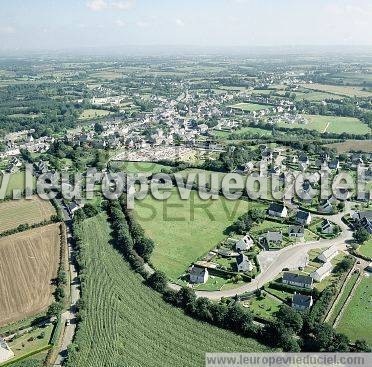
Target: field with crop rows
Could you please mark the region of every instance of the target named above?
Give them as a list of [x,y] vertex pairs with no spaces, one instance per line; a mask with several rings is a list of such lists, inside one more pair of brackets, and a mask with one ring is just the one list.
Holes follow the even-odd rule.
[[17,227],[22,224],[28,224],[30,225],[43,222],[45,220],[50,220],[51,216],[56,213],[54,208],[49,201],[41,200],[38,196],[34,196],[30,199],[13,200],[5,201],[0,203],[0,233]]
[[75,341],[79,348],[79,352],[71,354],[68,367],[137,366],[171,367],[176,366],[192,367],[204,365],[204,352],[209,351],[229,351],[258,352],[267,349],[253,340],[243,338],[232,333],[195,320],[184,315],[183,311],[165,303],[157,293],[143,284],[142,279],[131,270],[121,255],[110,244],[110,231],[105,213],[84,222],[82,228],[83,243],[82,256],[85,270],[84,274],[83,297],[86,310]]

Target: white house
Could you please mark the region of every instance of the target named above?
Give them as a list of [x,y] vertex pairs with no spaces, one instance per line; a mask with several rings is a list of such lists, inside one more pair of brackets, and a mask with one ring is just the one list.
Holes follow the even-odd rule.
[[310,213],[305,211],[299,210],[296,214],[296,221],[298,224],[305,225],[309,225],[311,222],[312,218]]
[[205,268],[200,267],[196,266],[193,265],[189,270],[190,276],[190,282],[193,283],[202,283],[202,284],[206,283],[209,277],[209,273],[207,269]]
[[246,255],[242,254],[240,254],[236,259],[237,264],[237,268],[239,272],[246,272],[251,271],[253,270],[253,266],[251,262]]
[[333,234],[334,232],[334,230],[335,226],[328,220],[326,219],[322,221],[321,228],[321,232],[325,234]]
[[310,275],[315,281],[320,282],[325,278],[330,275],[331,272],[333,268],[332,264],[330,262],[326,262],[319,268],[315,271],[310,274]]
[[321,253],[317,258],[321,261],[325,263],[328,262],[336,256],[339,252],[336,246],[331,246],[331,247]]
[[288,214],[288,210],[287,209],[283,204],[275,203],[271,203],[268,210],[268,214],[271,216],[277,217],[286,218]]
[[253,244],[253,240],[248,233],[245,236],[236,242],[235,247],[236,251],[241,252],[241,251],[245,251],[251,248]]
[[5,341],[5,340],[0,337],[0,364],[7,361],[15,356],[14,355],[14,354]]

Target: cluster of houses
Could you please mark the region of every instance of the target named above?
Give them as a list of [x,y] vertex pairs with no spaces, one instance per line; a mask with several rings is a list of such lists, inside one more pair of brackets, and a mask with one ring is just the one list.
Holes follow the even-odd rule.
[[372,211],[368,210],[370,211],[362,211],[354,213],[353,218],[357,223],[360,227],[364,228],[369,234],[372,234]]
[[[236,264],[236,268],[237,272],[245,273],[250,272],[255,268],[252,262],[244,253],[244,251],[248,251],[254,244],[252,237],[248,234],[239,239],[232,238],[228,238],[227,242],[232,246],[233,250],[228,249],[226,248],[218,249],[212,254],[211,258],[217,253],[223,256],[230,257],[235,257]],[[206,283],[209,277],[208,267],[213,268],[209,262],[198,262],[189,268],[189,275],[190,283]]]
[[16,134],[10,134],[6,136],[4,140],[6,148],[4,152],[0,153],[0,158],[8,158],[20,155],[21,154],[21,150],[25,150],[31,153],[43,153],[47,152],[51,144],[55,139],[50,136],[44,136],[34,140],[32,133],[35,131],[31,130],[23,131]]
[[[299,288],[312,289],[314,282],[320,282],[330,275],[333,269],[331,261],[339,252],[336,246],[332,246],[327,249],[318,255],[317,259],[322,262],[322,265],[316,270],[308,275],[295,273],[291,272],[283,272],[282,283],[284,284],[292,286]],[[299,293],[295,293],[292,298],[292,307],[298,310],[304,310],[308,309],[312,306],[313,302],[312,296]]]

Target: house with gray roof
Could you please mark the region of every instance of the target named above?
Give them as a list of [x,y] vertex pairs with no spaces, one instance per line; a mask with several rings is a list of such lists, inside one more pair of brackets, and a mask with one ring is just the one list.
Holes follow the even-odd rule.
[[304,295],[297,293],[295,293],[292,298],[292,308],[296,309],[297,310],[302,311],[310,309],[313,304],[313,301],[312,296]]
[[253,266],[251,262],[246,255],[242,254],[240,254],[236,259],[236,261],[238,272],[248,272],[253,270]]
[[266,235],[266,240],[268,244],[281,244],[283,240],[283,234],[280,232],[273,231],[268,231]]
[[286,284],[298,287],[307,288],[312,288],[313,283],[313,279],[309,276],[293,273],[289,272],[285,272],[284,271],[282,280],[283,284]]
[[196,266],[193,265],[189,270],[190,280],[191,283],[202,284],[206,283],[209,277],[208,269],[202,267]]
[[282,204],[274,202],[275,203],[271,203],[268,209],[268,213],[270,216],[277,217],[286,218],[288,214],[288,211],[286,207]]
[[310,213],[306,211],[299,210],[296,214],[296,215],[295,219],[298,224],[305,225],[309,225],[311,222],[312,218]]
[[290,225],[288,229],[288,233],[289,237],[293,237],[300,238],[304,237],[304,226],[302,225]]

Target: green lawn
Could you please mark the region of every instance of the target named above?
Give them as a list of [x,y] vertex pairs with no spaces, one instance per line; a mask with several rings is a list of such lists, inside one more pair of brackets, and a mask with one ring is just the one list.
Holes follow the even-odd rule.
[[[23,192],[25,188],[25,173],[23,172],[16,172],[18,173],[11,174],[10,178],[9,183],[6,190],[6,196],[12,195],[13,191],[13,190],[18,189],[22,191],[20,192]],[[2,176],[0,173],[0,186],[1,188],[2,180]],[[35,185],[36,180],[35,177],[33,181]]]
[[277,297],[283,301],[284,302],[285,302],[289,299],[291,299],[293,294],[289,292],[272,288],[268,286],[265,286],[265,291],[266,291]]
[[[201,182],[199,178],[204,176],[206,181],[209,185],[209,187],[212,187],[212,183],[211,178],[212,180],[212,175],[217,178],[213,178],[218,186],[213,186],[213,187],[220,190],[223,186],[228,188],[229,182],[225,182],[226,185],[222,185],[223,180],[227,173],[222,172],[218,172],[201,169],[189,168],[191,169],[186,169],[182,171],[178,172],[185,179],[192,173],[197,174],[195,181],[196,183]],[[246,192],[247,183],[248,175],[239,174],[235,173],[235,175],[239,175],[242,179],[243,184],[242,191]],[[259,184],[256,180],[255,182],[250,182],[249,190],[256,191],[260,190]],[[267,186],[267,194],[265,199],[272,199],[270,181]],[[235,181],[230,181],[233,183]]]
[[249,135],[270,136],[272,135],[272,131],[264,129],[257,127],[252,127],[254,126],[251,127],[244,127],[240,129],[232,131],[215,131],[214,130],[213,135],[222,139],[225,138],[225,139],[229,137],[230,135],[237,136],[241,135],[242,136],[249,134]]
[[161,172],[162,169],[168,169],[172,167],[156,163],[150,162],[140,162],[118,161],[114,161],[110,163],[114,168],[124,172],[137,173],[157,173]]
[[254,340],[241,337],[230,332],[193,319],[185,315],[183,311],[164,302],[159,294],[144,285],[141,277],[133,272],[120,254],[112,247],[110,233],[105,213],[83,222],[81,256],[84,267],[83,299],[85,306],[85,311],[74,342],[78,347],[78,352],[69,355],[68,367],[137,366],[154,366],[171,367],[175,366],[192,367],[204,365],[205,352],[256,352],[269,350]]
[[308,124],[297,124],[299,123],[289,124],[284,122],[280,122],[276,125],[280,127],[293,128],[299,128],[311,130],[315,130],[321,132],[325,132],[336,133],[340,134],[344,132],[346,133],[363,135],[371,132],[371,129],[367,125],[362,123],[359,119],[350,117],[327,116],[315,115],[303,115],[309,122]]
[[372,239],[370,239],[370,240],[363,244],[364,245],[359,246],[358,251],[361,254],[370,258],[372,258]]
[[85,109],[82,113],[79,118],[81,120],[87,120],[97,118],[99,118],[110,115],[111,113],[110,111],[97,109]]
[[251,310],[251,312],[255,315],[264,319],[272,321],[274,319],[273,314],[279,310],[279,306],[282,305],[280,301],[273,298],[268,295],[264,297],[255,297],[243,303]]
[[196,191],[191,191],[189,200],[181,200],[177,191],[173,191],[171,197],[165,201],[159,201],[148,195],[143,201],[137,201],[135,207],[135,216],[144,229],[147,235],[155,241],[156,245],[151,260],[158,269],[164,271],[171,279],[176,279],[183,274],[189,265],[210,250],[227,236],[224,232],[238,217],[252,208],[263,208],[263,204],[248,202],[242,200],[230,201],[222,197],[217,200],[211,200],[205,201],[200,199]]
[[310,92],[303,93],[299,92],[295,92],[296,96],[296,100],[320,101],[322,101],[326,99],[340,99],[344,97],[338,95],[322,92],[307,90]]
[[349,295],[358,278],[359,274],[354,272],[351,276],[349,280],[347,282],[337,303],[334,308],[330,317],[328,321],[331,324],[333,324],[339,314]]
[[351,300],[344,311],[339,324],[336,330],[345,334],[353,341],[360,339],[365,339],[372,346],[372,336],[371,332],[372,328],[372,320],[371,316],[372,310],[372,278],[365,276],[364,278],[358,286]]
[[244,111],[249,111],[249,112],[262,110],[265,109],[271,108],[271,106],[259,104],[251,103],[237,103],[237,104],[229,106],[230,108],[237,109]]
[[54,326],[50,325],[43,328],[38,328],[17,338],[13,341],[9,343],[10,348],[11,348],[15,355],[15,358],[18,358],[27,354],[35,350],[38,350],[44,347],[48,346],[49,342]]

